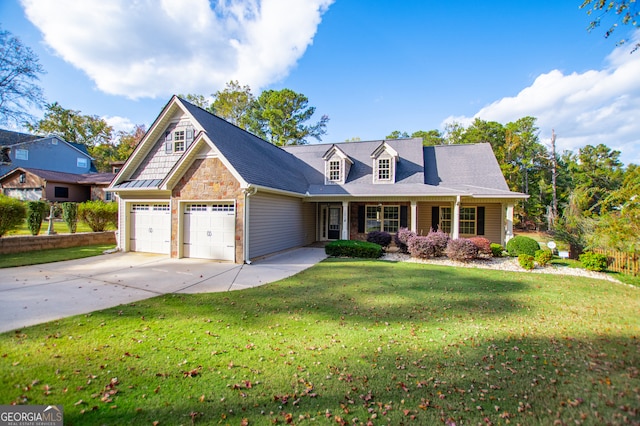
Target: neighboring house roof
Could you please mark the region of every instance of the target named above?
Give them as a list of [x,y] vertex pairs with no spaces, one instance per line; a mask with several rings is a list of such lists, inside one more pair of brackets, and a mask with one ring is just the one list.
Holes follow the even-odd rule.
[[[165,107],[112,184],[114,189],[171,189],[168,183],[176,181],[175,177],[184,171],[184,166],[192,161],[207,139],[240,179],[242,185],[252,185],[309,196],[456,196],[524,198],[525,194],[510,192],[489,144],[455,145],[423,147],[421,138],[291,146],[280,148],[186,101],[174,96]],[[148,164],[148,157],[159,149],[159,141],[172,119],[180,111],[189,115],[194,121],[193,125],[199,131],[192,145],[178,158],[174,157],[172,165],[160,176],[140,174],[140,170]],[[376,156],[387,149],[397,160],[394,185],[373,183],[373,164]],[[343,184],[325,184],[325,163],[333,150],[337,150],[348,159],[351,166]]]
[[15,173],[22,173],[27,172],[37,176],[47,181],[63,183],[86,185],[108,185],[116,175],[112,173],[94,173],[76,174],[61,172],[29,168],[16,168],[0,177],[0,181]]
[[2,129],[0,129],[0,146],[9,146],[42,138],[41,136],[34,135]]

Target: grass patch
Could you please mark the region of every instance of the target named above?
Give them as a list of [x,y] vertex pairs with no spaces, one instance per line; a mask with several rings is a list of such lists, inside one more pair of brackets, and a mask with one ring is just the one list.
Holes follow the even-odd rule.
[[27,252],[25,253],[0,254],[0,268],[16,267],[54,262],[77,259],[94,256],[102,254],[106,250],[112,249],[116,246],[113,244],[98,244],[85,246],[55,249],[51,249]]
[[208,424],[362,424],[441,424],[450,420],[459,424],[570,424],[617,424],[638,422],[640,346],[640,300],[637,289],[605,281],[557,275],[544,275],[366,260],[330,259],[281,282],[236,292],[193,295],[169,295],[0,335],[0,401],[6,404],[64,404],[65,424]]
[[[25,219],[20,227],[7,233],[6,236],[31,235]],[[64,221],[55,220],[54,223],[54,231],[58,234],[69,234],[68,227]],[[77,226],[76,233],[89,232],[93,232],[85,222],[78,221]],[[44,220],[42,224],[39,235],[46,235],[48,228],[48,220]],[[117,229],[111,225],[107,227],[107,230],[113,230]]]

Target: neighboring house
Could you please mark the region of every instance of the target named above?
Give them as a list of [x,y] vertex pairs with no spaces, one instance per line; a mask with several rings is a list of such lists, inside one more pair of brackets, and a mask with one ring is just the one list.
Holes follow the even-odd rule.
[[4,175],[10,171],[19,167],[78,174],[97,172],[85,145],[67,142],[58,136],[52,136],[42,137],[0,129],[0,176]]
[[92,173],[76,174],[53,171],[18,167],[0,177],[0,187],[4,195],[23,200],[33,201],[42,199],[53,202],[83,202],[89,200],[96,200],[111,201],[113,196],[111,192],[105,191],[116,174],[108,173]]
[[78,202],[101,199],[107,201],[112,200],[113,194],[105,191],[115,174],[111,173],[97,173],[92,158],[89,154],[85,145],[67,142],[56,135],[43,137],[0,129],[0,189],[3,194],[23,200],[73,201]]
[[393,233],[403,226],[425,236],[434,227],[450,233],[453,238],[481,236],[502,244],[512,236],[513,204],[527,196],[509,190],[489,144],[423,147],[420,139],[414,139],[308,145],[279,148],[175,96],[164,108],[108,189],[119,195],[119,246],[122,250],[164,253],[174,257],[193,257],[232,261],[240,263],[280,251],[316,242],[340,239],[365,239],[368,231],[381,230]]

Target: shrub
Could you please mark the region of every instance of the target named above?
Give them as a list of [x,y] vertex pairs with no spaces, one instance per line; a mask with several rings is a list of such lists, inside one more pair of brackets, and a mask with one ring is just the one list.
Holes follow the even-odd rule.
[[535,256],[535,252],[541,248],[538,242],[531,238],[524,236],[517,236],[507,241],[506,249],[510,256],[518,256],[521,254],[527,254],[531,256]]
[[492,253],[491,247],[491,242],[487,239],[483,237],[474,237],[469,239],[477,248],[478,246],[478,252],[481,254],[491,255]]
[[504,249],[502,245],[495,243],[491,243],[490,246],[491,252],[493,257],[502,257],[503,255]]
[[453,260],[465,262],[477,258],[478,252],[478,248],[473,242],[468,239],[460,238],[461,239],[450,240],[446,248],[446,256]]
[[78,208],[76,203],[72,202],[63,202],[62,205],[62,217],[66,224],[71,234],[76,233],[78,214]]
[[553,258],[553,254],[551,250],[547,249],[541,250],[543,249],[536,251],[534,258],[535,262],[539,265],[541,266],[545,266],[549,264]]
[[607,269],[608,263],[607,257],[606,255],[590,252],[585,252],[579,256],[579,260],[587,270],[594,271],[603,271]]
[[417,235],[410,238],[408,242],[408,251],[412,257],[421,258],[428,258],[433,257],[433,249],[430,242],[426,236],[417,236]]
[[0,194],[0,238],[8,232],[20,226],[25,217],[26,211],[24,204],[20,201]]
[[534,256],[529,255],[524,253],[519,255],[518,256],[518,261],[521,267],[525,269],[530,270],[534,269],[535,264],[534,263]]
[[27,225],[31,234],[35,236],[39,234],[42,225],[42,221],[44,220],[48,206],[46,202],[42,201],[27,201],[26,204],[26,209]]
[[402,253],[409,253],[408,247],[408,243],[411,238],[416,236],[415,232],[411,231],[407,228],[400,228],[394,237],[394,241],[396,245]]
[[391,234],[387,232],[383,231],[372,231],[367,234],[367,241],[381,246],[386,248],[390,245],[392,238]]
[[339,240],[328,243],[325,247],[325,251],[328,256],[344,257],[367,258],[378,258],[382,256],[383,252],[382,247],[379,245],[374,243],[362,241],[348,240]]
[[105,230],[109,224],[117,226],[118,207],[117,203],[106,203],[102,201],[88,201],[78,205],[78,218],[86,223],[90,227],[93,232],[100,232]]
[[441,231],[430,231],[427,236],[433,248],[433,257],[439,257],[444,255],[448,244],[450,240],[449,235]]

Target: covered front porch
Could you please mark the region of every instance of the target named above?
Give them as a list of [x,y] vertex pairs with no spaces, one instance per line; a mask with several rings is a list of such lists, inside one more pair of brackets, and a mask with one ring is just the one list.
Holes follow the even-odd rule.
[[448,233],[453,239],[481,236],[503,245],[513,236],[513,222],[514,200],[504,199],[478,199],[456,196],[458,197],[418,198],[410,200],[391,199],[331,200],[316,202],[317,232],[317,241],[331,241],[341,239],[364,240],[370,231],[383,231],[395,234],[399,228],[407,228],[419,235],[427,235],[433,228]]

